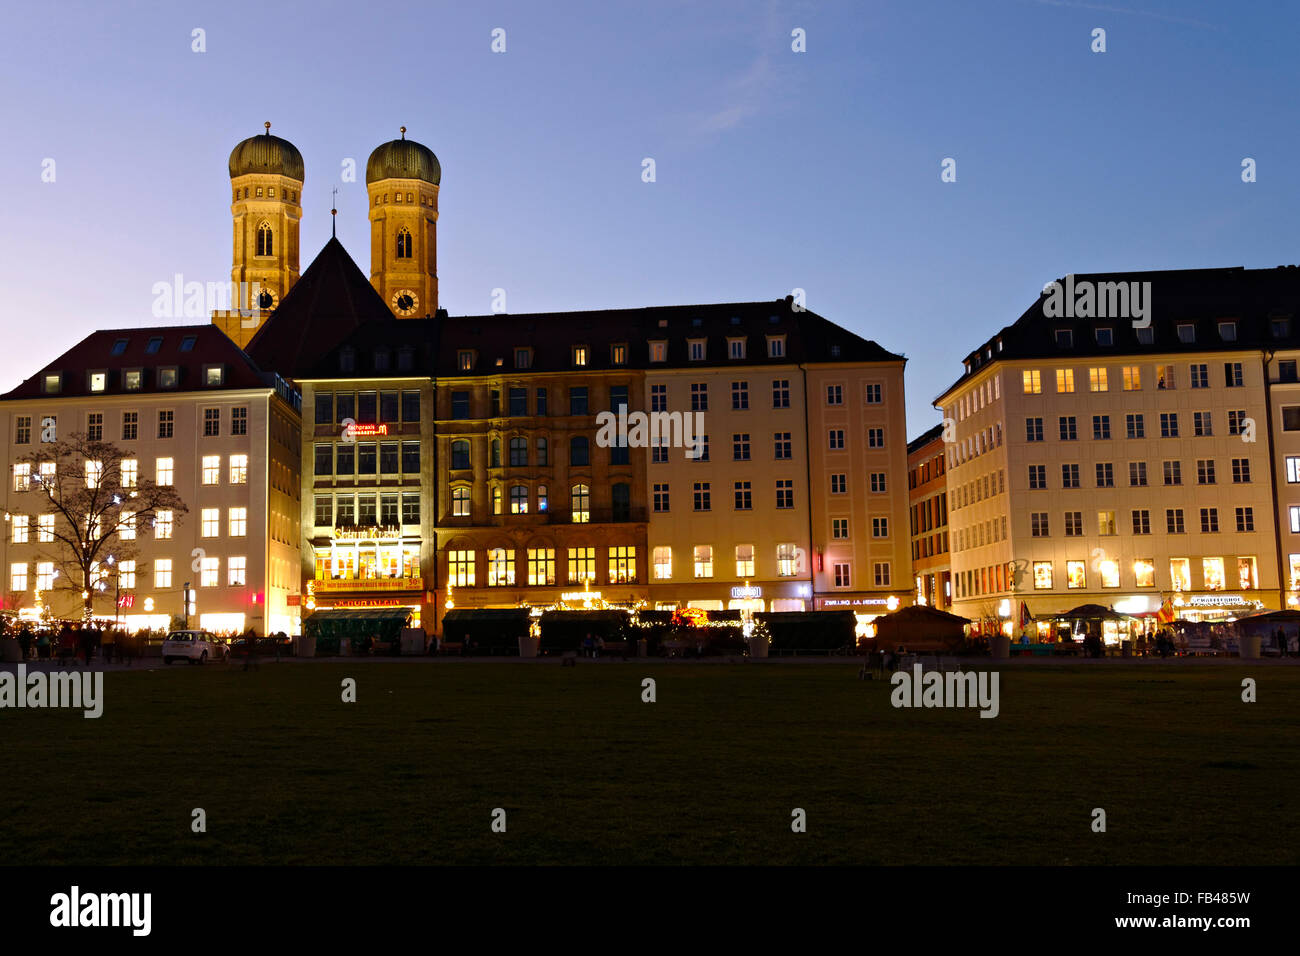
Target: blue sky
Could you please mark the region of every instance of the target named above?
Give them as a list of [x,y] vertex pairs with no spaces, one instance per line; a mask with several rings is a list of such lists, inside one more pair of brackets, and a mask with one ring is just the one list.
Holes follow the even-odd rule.
[[[1300,4],[1281,2],[936,0],[842,3],[762,2],[281,3],[56,3],[10,6],[0,41],[0,180],[7,184],[0,231],[1,388],[8,389],[96,327],[152,324],[153,284],[181,273],[188,281],[227,281],[231,262],[227,154],[267,119],[306,159],[302,267],[328,239],[332,187],[339,186],[339,237],[365,271],[369,257],[364,182],[340,183],[343,160],[364,158],[403,125],[443,163],[439,229],[440,303],[454,313],[489,312],[492,289],[505,288],[509,312],[768,299],[802,287],[811,309],[908,357],[909,437],[938,420],[930,400],[957,375],[965,352],[1027,308],[1045,282],[1069,272],[1226,266],[1268,267],[1300,261],[1296,41]],[[1257,160],[1258,182],[1241,182],[1242,158]],[[943,158],[957,160],[957,182],[940,182]],[[657,182],[641,182],[642,158],[655,158]],[[792,29],[806,30],[807,53],[791,52]],[[1093,28],[1106,29],[1106,53],[1091,52]],[[506,53],[491,52],[491,31],[506,30]],[[191,52],[193,28],[206,31],[206,53]],[[41,182],[44,159],[55,159],[55,182]]]

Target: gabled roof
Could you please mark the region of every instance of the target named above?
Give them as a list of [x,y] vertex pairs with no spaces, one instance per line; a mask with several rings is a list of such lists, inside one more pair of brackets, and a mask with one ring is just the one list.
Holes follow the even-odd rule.
[[[1150,283],[1150,300],[1144,302],[1150,324],[1149,341],[1142,341],[1131,317],[1048,317],[1043,308],[1049,297],[1044,293],[1015,321],[965,356],[966,372],[934,400],[938,405],[950,392],[997,361],[1040,358],[1055,360],[1092,357],[1292,348],[1300,347],[1300,267],[1292,265],[1269,269],[1221,268],[1084,274],[1072,275],[1074,289],[1089,281],[1095,289],[1105,283]],[[1224,340],[1217,329],[1219,320],[1236,320],[1236,339]],[[1289,318],[1289,328],[1281,337],[1274,334],[1271,319]],[[1194,326],[1194,342],[1183,342],[1179,337],[1179,325]],[[1113,345],[1102,345],[1097,341],[1096,329],[1110,328]],[[1071,330],[1069,347],[1058,343],[1057,330]]]
[[920,435],[914,438],[908,443],[907,448],[909,455],[940,438],[944,427],[942,421],[929,429]]
[[[93,395],[168,393],[274,386],[274,376],[263,371],[215,325],[202,325],[100,330],[92,333],[1,398],[6,399],[75,397]],[[176,388],[160,389],[157,370],[165,367],[175,367],[178,371]],[[124,387],[122,371],[139,368],[143,373],[141,387],[128,393]],[[205,386],[204,366],[219,365],[224,367],[224,379],[220,386]],[[43,376],[57,372],[62,374],[61,388],[55,395],[42,391]],[[101,392],[90,392],[89,373],[93,371],[107,371],[105,387]]]
[[398,319],[388,323],[369,322],[359,326],[347,337],[325,352],[311,366],[300,371],[299,380],[353,378],[391,378],[432,377],[436,365],[435,354],[438,338],[438,328],[443,318]]
[[332,237],[247,345],[247,353],[261,366],[291,378],[297,378],[317,365],[322,356],[361,326],[370,323],[394,323],[398,321],[336,237]]

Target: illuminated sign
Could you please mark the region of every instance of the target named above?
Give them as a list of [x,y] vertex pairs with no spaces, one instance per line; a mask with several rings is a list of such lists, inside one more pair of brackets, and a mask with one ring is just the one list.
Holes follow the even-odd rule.
[[286,596],[287,606],[294,607],[300,606],[301,598],[301,594],[290,594]]
[[730,589],[730,594],[732,599],[740,600],[761,598],[763,589],[759,586],[735,586]]
[[333,531],[333,540],[360,540],[399,539],[401,535],[400,527],[396,525],[376,525],[370,526],[348,525],[346,526],[336,526]]
[[1259,602],[1246,599],[1236,593],[1232,595],[1194,595],[1188,599],[1188,603],[1193,606],[1238,606],[1259,604]]
[[387,578],[385,579],[324,579],[314,581],[314,593],[359,592],[423,591],[423,578]]
[[355,609],[397,607],[404,606],[403,600],[396,598],[359,598],[357,599],[340,599],[335,601],[327,607],[322,605],[321,609],[336,608],[350,608]]
[[367,437],[388,436],[388,425],[371,423],[349,423],[343,429],[343,437],[347,440]]
[[822,599],[823,606],[885,606],[890,610],[897,608],[899,602],[897,597],[891,595],[886,598],[829,599]]
[[135,596],[131,593],[124,593],[119,596],[118,602],[118,606],[122,608],[127,608],[134,607]]
[[597,591],[578,591],[574,592],[567,592],[561,593],[560,598],[562,602],[582,602],[599,600],[601,597],[601,592]]

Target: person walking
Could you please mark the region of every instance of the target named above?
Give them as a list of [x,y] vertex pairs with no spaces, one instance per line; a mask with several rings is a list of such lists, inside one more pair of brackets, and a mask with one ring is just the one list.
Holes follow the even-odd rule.
[[18,637],[22,658],[25,662],[29,657],[33,641],[33,636],[31,631],[25,624],[19,632]]
[[1283,628],[1279,626],[1274,635],[1275,643],[1279,652],[1279,657],[1285,657],[1287,653],[1287,640],[1285,632]]
[[256,652],[256,643],[257,637],[254,628],[250,627],[245,636],[245,658],[243,670],[257,669]]

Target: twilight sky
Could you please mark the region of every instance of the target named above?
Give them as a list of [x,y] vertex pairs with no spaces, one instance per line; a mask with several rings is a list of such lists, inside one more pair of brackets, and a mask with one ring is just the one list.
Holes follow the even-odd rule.
[[[328,238],[332,187],[339,186],[339,238],[368,274],[364,161],[402,125],[441,159],[439,273],[441,304],[453,314],[490,312],[492,289],[505,288],[510,312],[772,299],[802,287],[810,308],[908,358],[909,438],[938,421],[930,402],[958,373],[965,352],[1027,308],[1044,283],[1069,272],[1230,266],[1267,267],[1300,261],[1300,128],[1296,122],[1298,3],[1182,0],[880,0],[832,3],[718,0],[472,3],[64,2],[9,4],[0,33],[0,180],[7,184],[0,228],[0,389],[7,390],[96,327],[170,324],[152,315],[156,281],[227,282],[231,242],[227,158],[234,144],[270,122],[305,155],[303,270]],[[1258,182],[1242,183],[1242,158],[1256,159]],[[956,183],[940,182],[941,161],[956,159]],[[1106,29],[1106,53],[1091,52],[1093,28]],[[358,182],[340,182],[346,158],[357,160]],[[793,29],[806,30],[807,53],[791,52]],[[657,182],[641,182],[644,157],[655,159]],[[506,30],[506,53],[491,52],[493,29]],[[192,52],[194,28],[205,30],[206,53]],[[55,182],[41,181],[45,160],[54,159]]]

